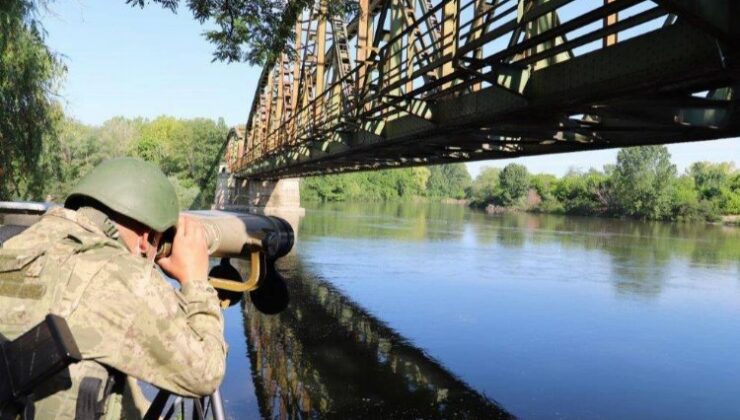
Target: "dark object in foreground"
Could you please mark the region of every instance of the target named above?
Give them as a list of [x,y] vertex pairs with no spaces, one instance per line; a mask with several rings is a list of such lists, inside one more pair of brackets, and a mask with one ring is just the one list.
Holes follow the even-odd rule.
[[35,387],[65,369],[71,364],[78,362],[82,359],[79,350],[66,322],[63,318],[51,314],[46,316],[45,320],[10,342],[1,337],[0,352],[0,417],[8,411],[15,412],[24,410],[25,400],[33,391]]

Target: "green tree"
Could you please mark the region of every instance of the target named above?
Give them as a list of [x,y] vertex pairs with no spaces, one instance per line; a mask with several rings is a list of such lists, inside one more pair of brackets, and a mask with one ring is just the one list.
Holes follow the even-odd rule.
[[719,208],[715,204],[708,200],[702,198],[697,188],[694,177],[690,175],[683,175],[677,179],[673,186],[672,195],[672,213],[671,218],[678,221],[716,220],[719,216]]
[[0,3],[0,146],[0,200],[23,199],[43,199],[43,192],[46,180],[56,178],[59,166],[56,159],[57,147],[55,135],[62,113],[54,98],[58,82],[64,72],[64,67],[44,43],[43,32],[35,18],[35,1],[7,0]]
[[529,185],[529,175],[525,166],[519,164],[511,163],[506,165],[499,175],[499,181],[502,193],[501,198],[504,205],[512,205],[518,202],[527,192]]
[[307,202],[324,201],[390,201],[407,199],[422,195],[429,173],[426,168],[403,168],[376,171],[309,177],[302,180],[301,185],[301,199]]
[[721,196],[724,190],[729,189],[729,182],[734,170],[733,164],[728,162],[714,163],[703,161],[693,163],[690,167],[688,171],[695,182],[696,187],[702,197],[710,200],[715,199]]
[[472,182],[471,177],[464,163],[453,163],[451,164],[446,164],[429,166],[430,174],[427,184],[427,196],[432,197],[437,197],[461,199],[466,198],[466,192],[470,187]]
[[499,183],[499,176],[501,171],[499,168],[491,167],[484,167],[473,182],[470,191],[470,196],[472,204],[477,206],[482,207],[490,203],[500,204],[501,189]]
[[[295,0],[286,2],[273,0],[182,0],[150,0],[153,2],[176,13],[180,3],[185,4],[192,13],[194,18],[202,24],[208,21],[210,29],[205,32],[205,36],[215,47],[214,60],[231,62],[247,61],[253,64],[264,64],[274,59],[282,51],[292,52],[291,39],[296,21],[301,11],[313,4],[313,0]],[[326,1],[328,16],[343,15],[356,8],[356,3],[334,0]],[[126,4],[143,7],[150,2],[146,0],[126,0]]]
[[669,152],[665,146],[645,146],[622,149],[618,154],[616,167],[614,169],[613,180],[615,197],[624,214],[635,217],[651,219],[660,219],[669,218],[671,211],[671,193],[676,177],[676,167],[671,162]]
[[554,196],[562,206],[563,211],[570,214],[587,215],[603,214],[608,212],[612,209],[613,203],[611,196],[611,178],[605,173],[593,169],[585,173],[573,170],[569,171],[562,179],[558,181],[553,191]]
[[716,163],[704,162],[696,162],[689,168],[688,172],[695,182],[697,190],[701,198],[712,202],[712,205],[717,208],[718,212],[728,214],[735,214],[740,212],[740,193],[733,186],[733,182],[737,174],[733,163],[727,162]]
[[426,167],[415,167],[411,169],[413,175],[414,183],[414,194],[419,195],[419,196],[424,195],[428,181],[431,175],[431,171]]
[[557,199],[555,195],[555,189],[558,184],[558,180],[555,175],[547,174],[536,174],[531,176],[529,182],[531,188],[535,190],[540,197],[542,201],[539,205],[536,210],[546,212],[558,213],[563,211],[562,204]]
[[728,181],[728,186],[730,194],[726,203],[725,204],[725,210],[728,214],[732,214],[736,215],[740,214],[740,171],[736,171]]
[[219,162],[223,155],[223,148],[228,130],[223,120],[216,121],[200,118],[186,120],[169,117],[160,117],[151,121],[139,118],[133,119],[116,117],[97,127],[89,126],[70,119],[66,120],[60,125],[58,141],[53,143],[59,149],[54,153],[59,163],[59,171],[43,188],[52,200],[61,201],[79,178],[105,159],[130,155],[137,156],[157,163],[174,184],[183,208],[202,208],[210,206],[215,190],[215,174]]

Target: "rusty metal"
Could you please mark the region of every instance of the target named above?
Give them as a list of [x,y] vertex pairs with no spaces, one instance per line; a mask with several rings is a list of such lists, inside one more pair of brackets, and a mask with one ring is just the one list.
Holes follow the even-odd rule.
[[739,51],[740,32],[730,23],[740,19],[740,7],[733,1],[642,0],[361,0],[354,16],[327,16],[325,0],[319,0],[301,14],[295,28],[295,56],[284,55],[263,70],[245,129],[233,132],[225,155],[230,169],[240,176],[275,178],[498,158],[635,145],[734,137],[740,134],[736,88],[740,84]]

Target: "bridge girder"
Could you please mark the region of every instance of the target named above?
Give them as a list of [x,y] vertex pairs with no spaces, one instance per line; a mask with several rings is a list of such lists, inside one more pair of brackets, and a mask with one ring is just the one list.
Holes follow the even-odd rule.
[[551,153],[733,137],[740,134],[736,90],[740,85],[738,29],[729,23],[740,21],[740,9],[733,1],[640,0],[450,0],[361,0],[359,14],[348,19],[326,16],[321,2],[305,12],[296,27],[295,58],[284,55],[264,70],[243,135],[233,137],[226,155],[232,171],[242,176],[272,178],[511,157]]

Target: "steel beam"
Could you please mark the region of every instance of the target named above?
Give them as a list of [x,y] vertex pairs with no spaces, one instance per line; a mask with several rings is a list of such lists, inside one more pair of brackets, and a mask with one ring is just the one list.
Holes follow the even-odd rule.
[[[736,91],[740,83],[734,44],[728,43],[737,33],[728,23],[740,19],[740,12],[733,2],[661,0],[659,6],[645,0],[602,0],[561,22],[559,12],[574,0],[376,0],[360,0],[360,13],[344,22],[332,16],[332,33],[327,39],[325,0],[319,0],[296,25],[296,60],[290,65],[282,59],[264,68],[243,140],[226,149],[237,173],[247,176],[276,177],[317,174],[594,149],[661,142],[722,138],[740,134]],[[346,49],[353,36],[358,48],[353,56]],[[669,13],[677,15],[679,19],[664,19]],[[626,10],[640,5],[638,12]],[[354,55],[354,68],[348,64]]]

